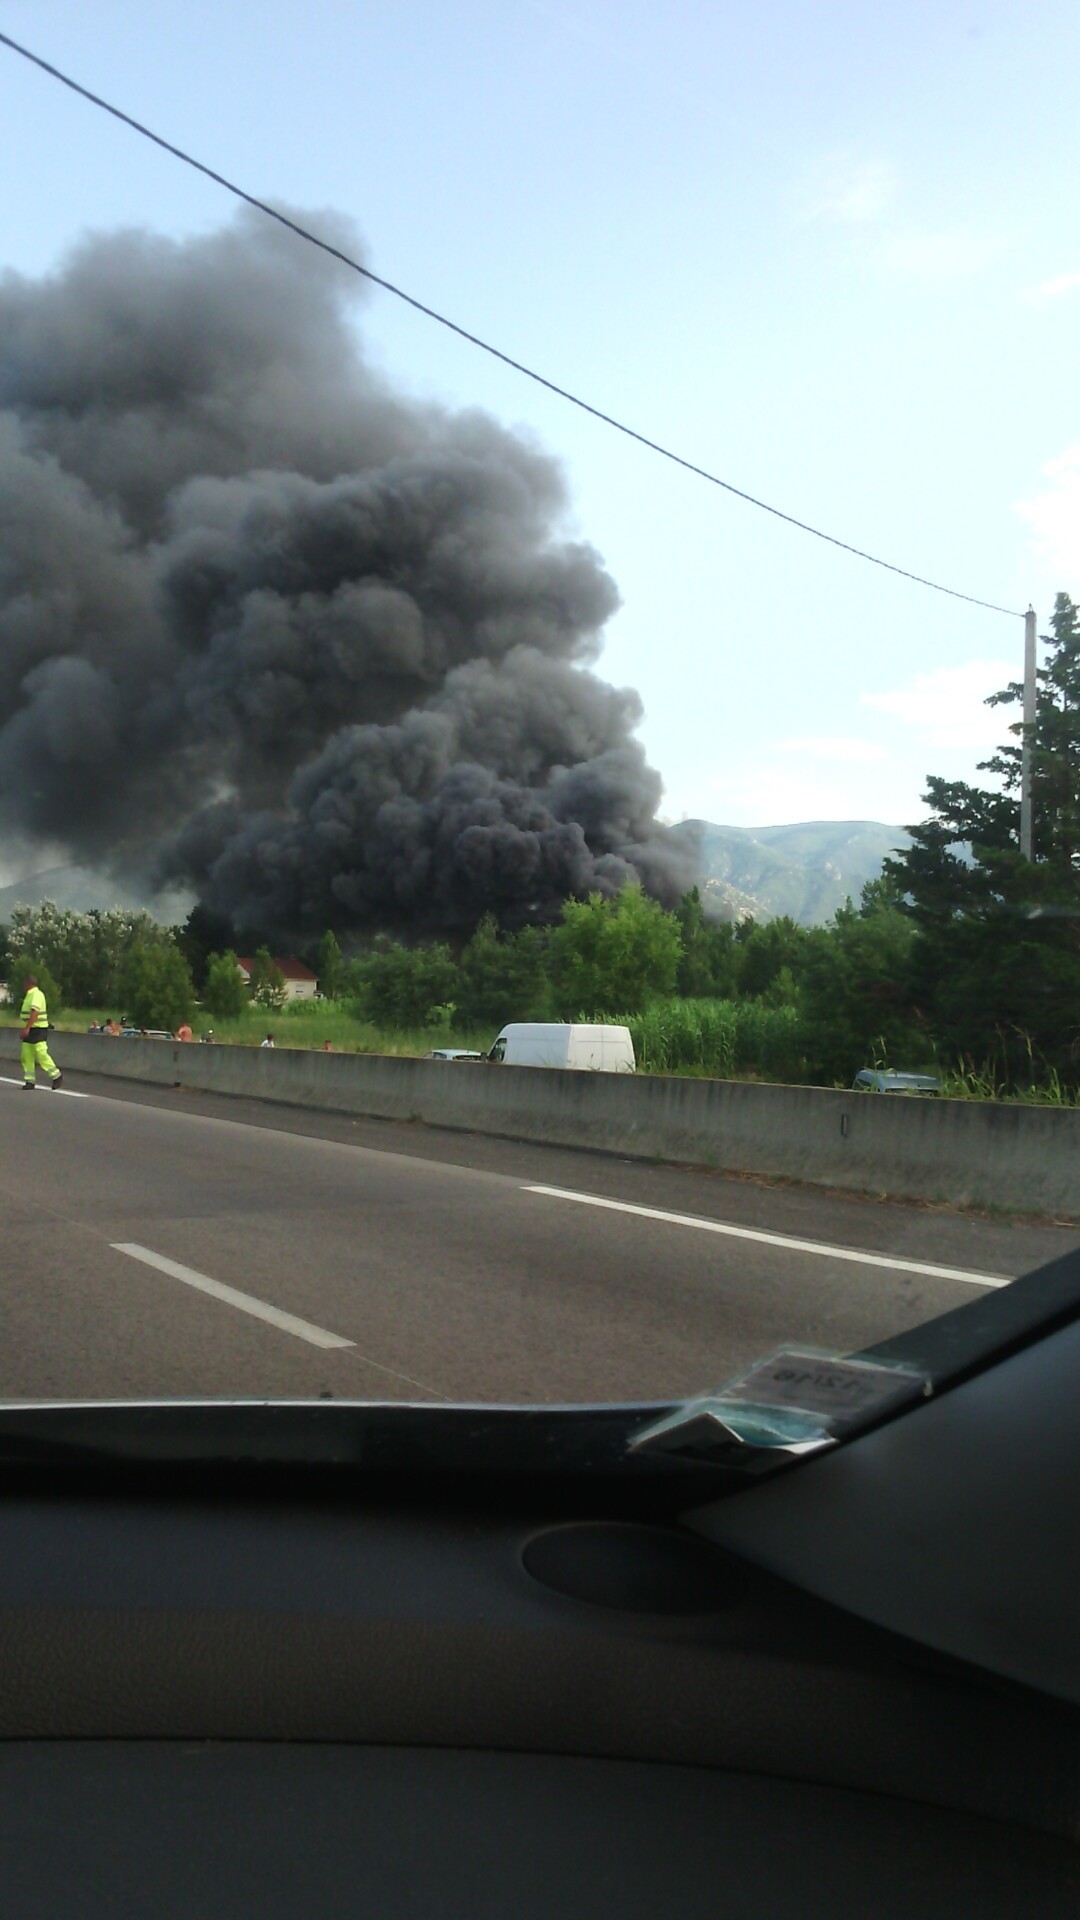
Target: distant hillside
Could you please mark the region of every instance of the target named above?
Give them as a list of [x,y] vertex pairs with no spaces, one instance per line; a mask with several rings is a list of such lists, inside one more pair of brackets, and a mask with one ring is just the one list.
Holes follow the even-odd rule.
[[822,924],[850,897],[857,903],[863,884],[879,874],[885,855],[910,843],[904,828],[869,821],[811,822],[747,829],[701,821],[686,821],[672,831],[700,840],[703,891],[729,916],[765,919],[788,915],[805,925]]
[[84,912],[94,908],[148,909],[163,924],[175,924],[185,919],[194,902],[194,896],[176,891],[154,897],[136,882],[125,885],[106,875],[75,866],[59,866],[34,874],[0,889],[0,922],[8,923],[15,906],[36,906],[48,898],[61,908]]

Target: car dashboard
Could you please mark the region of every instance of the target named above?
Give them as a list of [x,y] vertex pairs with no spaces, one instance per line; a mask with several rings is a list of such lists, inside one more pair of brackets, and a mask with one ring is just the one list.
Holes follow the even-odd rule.
[[819,1456],[755,1477],[730,1460],[641,1458],[632,1440],[664,1408],[520,1409],[182,1403],[0,1409],[5,1491],[0,1506],[0,1822],[5,1914],[105,1916],[465,1915],[773,1916],[1066,1915],[1080,1897],[1080,1660],[1075,1536],[1080,1261],[1072,1257],[902,1339],[935,1378],[935,1395]]

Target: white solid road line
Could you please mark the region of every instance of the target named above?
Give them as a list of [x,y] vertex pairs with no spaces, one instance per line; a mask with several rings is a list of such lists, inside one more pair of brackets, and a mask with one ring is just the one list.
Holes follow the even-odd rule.
[[354,1348],[355,1343],[281,1310],[250,1295],[215,1280],[136,1243],[110,1243],[113,1250],[121,1252],[186,1284],[322,1349]]
[[[58,1092],[68,1097],[81,1098],[91,1097],[85,1093],[63,1087],[53,1089],[45,1082],[39,1082],[36,1090],[52,1092]],[[22,1090],[22,1081],[6,1076],[0,1076],[0,1084],[8,1086],[16,1090]]]
[[999,1288],[1011,1284],[1013,1276],[990,1275],[859,1250],[723,1223],[704,1217],[675,1213],[573,1191],[540,1185],[525,1184],[522,1191],[625,1213],[645,1218],[737,1238],[759,1242],[789,1251],[812,1254],[849,1262],[955,1281],[986,1288]]

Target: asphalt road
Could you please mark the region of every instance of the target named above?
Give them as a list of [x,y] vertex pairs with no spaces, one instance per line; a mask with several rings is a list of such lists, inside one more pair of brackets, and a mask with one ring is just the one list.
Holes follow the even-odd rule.
[[0,1287],[0,1399],[268,1396],[569,1402],[678,1396],[710,1387],[787,1339],[849,1352],[955,1306],[1079,1244],[1080,1231],[818,1193],[621,1159],[72,1075],[62,1091],[23,1095],[16,1079],[0,1078],[0,1210],[4,1254]]

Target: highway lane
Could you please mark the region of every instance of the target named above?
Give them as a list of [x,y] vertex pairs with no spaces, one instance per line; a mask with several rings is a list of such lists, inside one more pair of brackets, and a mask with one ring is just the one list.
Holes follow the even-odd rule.
[[25,1096],[9,1081],[0,1082],[0,1211],[5,1259],[0,1301],[0,1398],[92,1398],[161,1395],[286,1395],[425,1399],[572,1400],[665,1397],[705,1388],[786,1338],[851,1350],[954,1306],[1080,1242],[1075,1229],[994,1221],[788,1189],[617,1159],[154,1089],[74,1076],[64,1092]]

